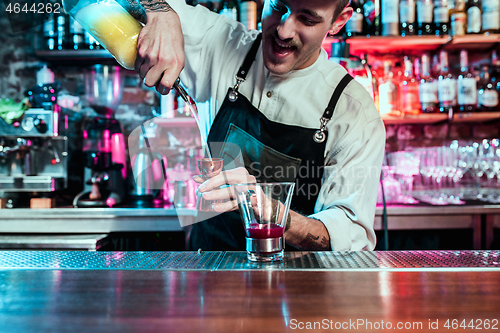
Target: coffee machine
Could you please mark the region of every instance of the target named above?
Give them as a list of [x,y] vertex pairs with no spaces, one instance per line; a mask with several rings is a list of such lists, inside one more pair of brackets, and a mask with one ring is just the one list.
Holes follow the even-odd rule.
[[51,103],[44,103],[42,108],[32,108],[25,111],[22,118],[10,124],[0,118],[0,196],[11,202],[13,207],[18,205],[12,202],[22,198],[29,199],[34,193],[47,195],[52,192],[68,188],[68,137],[59,131],[68,123],[64,121],[65,117],[58,106]]
[[113,116],[115,110],[120,103],[123,95],[124,79],[120,72],[120,67],[116,66],[95,65],[86,71],[85,76],[86,99],[89,105],[100,115],[89,120],[83,129],[83,145],[82,150],[85,168],[84,173],[85,185],[84,190],[75,197],[73,201],[74,207],[112,207],[123,202],[127,191],[126,186],[127,169],[126,164],[126,150],[124,138],[120,123]]

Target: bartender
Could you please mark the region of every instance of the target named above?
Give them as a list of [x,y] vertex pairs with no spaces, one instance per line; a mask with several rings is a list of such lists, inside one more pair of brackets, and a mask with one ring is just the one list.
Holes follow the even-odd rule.
[[[289,246],[302,250],[373,250],[376,242],[373,226],[378,185],[385,143],[384,125],[368,92],[350,76],[342,66],[329,61],[327,53],[321,46],[326,34],[335,35],[351,17],[352,9],[346,0],[265,0],[262,13],[262,32],[246,29],[243,24],[212,12],[203,7],[186,5],[184,0],[140,0],[147,14],[147,22],[139,36],[135,68],[147,86],[154,87],[162,94],[167,94],[178,76],[196,101],[208,105],[205,112],[200,107],[200,118],[208,133],[208,141],[213,157],[224,156],[226,168],[220,175],[205,181],[198,177],[194,180],[201,183],[199,190],[207,200],[221,199],[227,191],[218,190],[221,185],[250,182],[293,181],[296,185],[285,233],[285,240]],[[189,246],[192,250],[245,250],[245,233],[234,200],[212,206],[220,214],[194,224],[190,235]],[[242,160],[244,167],[230,168],[233,158]],[[235,146],[241,149],[237,157],[230,149]]]

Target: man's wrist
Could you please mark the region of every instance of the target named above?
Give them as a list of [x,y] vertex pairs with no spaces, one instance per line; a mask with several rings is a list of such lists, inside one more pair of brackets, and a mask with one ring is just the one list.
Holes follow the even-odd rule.
[[285,232],[289,230],[291,222],[291,215],[289,211],[287,217],[287,218],[285,226]]

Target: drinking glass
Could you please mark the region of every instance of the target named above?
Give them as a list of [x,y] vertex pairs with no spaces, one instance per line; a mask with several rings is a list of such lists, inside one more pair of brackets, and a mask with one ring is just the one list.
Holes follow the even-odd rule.
[[[217,158],[202,158],[197,160],[198,169],[204,180],[208,180],[210,178],[217,176],[222,171],[223,167],[223,159]],[[198,211],[212,211],[212,204],[220,202],[215,200],[208,200],[203,197],[202,193],[198,193],[197,198],[197,202],[196,206]]]
[[399,202],[406,203],[417,203],[419,202],[412,197],[413,185],[413,177],[419,174],[420,160],[420,154],[416,151],[400,151],[396,152],[390,153],[386,156],[388,156],[389,164],[395,167],[395,172],[399,177],[401,181],[402,185],[402,194],[400,198],[399,197]]
[[242,184],[231,185],[233,188],[237,199],[240,215],[245,228],[247,257],[251,261],[261,261],[268,262],[282,260],[285,245],[284,238],[284,232],[286,223],[289,213],[290,204],[292,199],[295,183],[283,182],[285,183],[264,183]]

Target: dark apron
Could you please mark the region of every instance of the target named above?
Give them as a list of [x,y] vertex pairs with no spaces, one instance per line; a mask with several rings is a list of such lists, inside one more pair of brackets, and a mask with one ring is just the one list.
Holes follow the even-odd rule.
[[[259,35],[246,57],[237,75],[236,87],[230,88],[210,130],[207,141],[213,157],[224,158],[225,170],[235,166],[234,160],[239,161],[245,166],[249,173],[257,178],[257,182],[295,182],[295,189],[290,209],[305,215],[313,214],[323,175],[325,149],[327,138],[326,123],[330,120],[338,100],[345,87],[353,78],[348,74],[343,78],[334,92],[328,106],[320,120],[320,130],[282,124],[268,119],[243,96],[237,92],[240,83],[244,81],[260,45],[261,35]],[[198,212],[197,222],[192,227],[188,246],[190,250],[229,251],[245,251],[245,231],[238,210],[216,215],[204,212]]]

